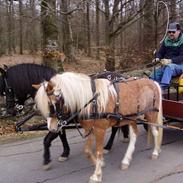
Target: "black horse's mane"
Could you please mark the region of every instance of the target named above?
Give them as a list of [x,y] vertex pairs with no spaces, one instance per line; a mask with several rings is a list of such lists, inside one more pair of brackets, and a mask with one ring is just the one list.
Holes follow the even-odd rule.
[[28,95],[30,95],[32,97],[34,97],[36,91],[32,86],[32,84],[38,84],[44,81],[44,80],[48,80],[47,81],[56,74],[56,71],[53,69],[46,66],[35,64],[27,63],[29,64],[20,64],[13,66],[9,67],[6,72],[6,77],[8,86],[12,88],[15,95],[20,103],[22,103],[26,100],[27,96]]

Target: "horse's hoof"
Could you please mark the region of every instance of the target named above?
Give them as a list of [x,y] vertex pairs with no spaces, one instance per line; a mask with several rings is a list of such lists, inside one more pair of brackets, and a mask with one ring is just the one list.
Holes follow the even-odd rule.
[[103,149],[103,154],[108,154],[110,150],[106,149]]
[[121,164],[121,170],[127,170],[129,166],[128,164]]
[[89,180],[89,182],[87,183],[103,183],[101,181]]
[[124,143],[129,143],[129,138],[123,138],[122,141]]
[[50,170],[51,168],[51,163],[49,163],[44,165],[43,164],[43,168],[42,166],[43,170],[47,171],[45,170]]
[[58,159],[59,162],[62,162],[67,160],[68,158],[69,157],[64,157],[60,156]]
[[106,164],[104,163],[106,162],[102,161],[102,166],[101,164],[102,168],[104,168]]
[[102,183],[102,181],[97,180],[92,176],[91,176],[88,183]]
[[153,160],[158,159],[158,155],[156,154],[152,154],[151,159]]

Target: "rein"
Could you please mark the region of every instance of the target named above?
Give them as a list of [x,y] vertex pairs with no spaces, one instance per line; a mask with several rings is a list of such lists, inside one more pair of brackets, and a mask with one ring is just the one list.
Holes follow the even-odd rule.
[[[92,132],[93,128],[91,128],[88,134],[84,136],[80,131],[78,126],[76,120],[75,121],[74,119],[78,116],[81,111],[88,106],[91,102],[96,101],[96,100],[99,95],[98,93],[95,93],[92,99],[91,99],[80,109],[67,119],[66,120],[62,120],[61,117],[58,121],[58,131],[61,131],[63,127],[67,126],[68,125],[69,125],[72,120],[74,120],[74,121],[77,129],[80,135],[84,138],[85,138]],[[96,120],[96,115],[95,118]]]

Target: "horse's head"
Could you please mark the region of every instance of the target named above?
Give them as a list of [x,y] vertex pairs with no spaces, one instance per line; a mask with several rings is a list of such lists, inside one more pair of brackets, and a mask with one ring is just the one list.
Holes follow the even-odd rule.
[[47,125],[49,130],[53,132],[57,132],[59,128],[58,120],[63,120],[67,118],[69,114],[69,110],[64,106],[64,101],[63,97],[59,94],[60,95],[56,95],[54,92],[54,87],[53,83],[49,82],[45,82],[39,85],[31,85],[35,88],[38,89],[37,93],[35,97],[35,102],[36,100],[37,107],[40,111],[47,121]]
[[4,95],[5,91],[5,85],[6,87],[5,83],[6,71],[4,69],[0,68],[0,94],[1,96]]

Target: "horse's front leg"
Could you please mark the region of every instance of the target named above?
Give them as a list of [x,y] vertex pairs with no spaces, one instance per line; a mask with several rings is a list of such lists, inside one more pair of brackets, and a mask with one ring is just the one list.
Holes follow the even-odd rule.
[[51,143],[54,139],[58,137],[58,133],[48,132],[48,133],[45,137],[43,143],[44,147],[44,151],[43,158],[44,158],[43,165],[43,169],[46,170],[50,169],[51,168],[50,161],[51,163],[50,155],[50,151],[49,149],[51,145]]
[[102,166],[104,166],[103,155],[103,148],[104,140],[105,130],[103,129],[96,129],[94,135],[95,133],[96,143],[96,162],[94,174],[90,177],[89,183],[101,183],[102,181]]
[[127,125],[125,125],[121,127],[121,131],[123,132],[123,138],[122,142],[127,143],[129,142],[129,126]]
[[61,162],[67,160],[70,153],[70,149],[67,139],[65,130],[63,127],[62,132],[59,132],[59,136],[61,141],[63,145],[63,152],[62,155],[57,159]]
[[[88,137],[85,144],[84,151],[86,155],[86,156],[95,166],[96,162],[96,158],[93,153],[92,151],[93,137],[93,133],[91,133]],[[85,134],[87,134],[91,132],[89,130],[85,130]]]
[[121,163],[121,169],[123,170],[128,169],[128,168],[130,164],[130,162],[132,158],[133,153],[135,149],[135,145],[137,137],[137,125],[135,124],[133,125],[129,125],[129,133],[130,139],[128,147],[124,157]]

